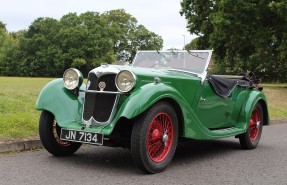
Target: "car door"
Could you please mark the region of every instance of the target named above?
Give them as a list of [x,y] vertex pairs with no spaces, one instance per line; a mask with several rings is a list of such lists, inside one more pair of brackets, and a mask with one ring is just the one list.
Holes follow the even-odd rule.
[[231,118],[232,109],[234,103],[232,103],[232,96],[225,98],[220,96],[216,94],[209,82],[206,79],[203,83],[201,95],[196,111],[196,114],[201,123],[207,128],[212,129],[217,129],[230,127],[233,125],[227,121]]

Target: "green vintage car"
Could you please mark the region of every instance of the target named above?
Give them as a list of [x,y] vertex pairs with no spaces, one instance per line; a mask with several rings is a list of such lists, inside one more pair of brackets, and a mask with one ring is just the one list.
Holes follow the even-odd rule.
[[132,64],[127,66],[105,64],[90,71],[88,75],[87,83],[83,84],[83,76],[79,70],[72,68],[65,71],[62,79],[53,80],[44,87],[36,103],[36,108],[42,111],[39,123],[39,132],[42,143],[48,152],[56,156],[70,155],[78,150],[82,143],[118,147],[130,148],[134,162],[142,171],[149,173],[156,173],[165,169],[171,161],[175,152],[179,138],[200,139],[217,139],[235,136],[240,142],[243,149],[254,149],[258,144],[261,136],[263,125],[269,125],[269,119],[266,98],[254,75],[236,76],[222,76],[208,75],[207,71],[212,54],[212,50],[194,50],[190,51],[138,51]]

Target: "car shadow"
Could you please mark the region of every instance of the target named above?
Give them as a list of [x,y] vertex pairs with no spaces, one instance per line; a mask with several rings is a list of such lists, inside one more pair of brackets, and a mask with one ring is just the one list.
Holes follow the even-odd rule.
[[[115,173],[120,175],[135,174],[143,174],[135,165],[133,162],[131,151],[128,149],[105,147],[91,146],[85,145],[73,155],[64,157],[56,157],[50,156],[48,160],[54,162],[58,165],[67,167],[78,168],[78,170],[93,171],[93,173],[101,172],[106,171],[110,173]],[[187,164],[188,163],[199,162],[211,156],[216,158],[226,152],[238,151],[240,148],[239,142],[235,140],[220,140],[206,141],[188,140],[184,139],[179,141],[174,157],[169,168],[172,168],[172,166],[178,166],[183,163]]]
[[238,150],[241,150],[240,146],[239,141],[234,139],[214,140],[196,140],[183,139],[179,140],[177,148],[173,159],[173,163],[179,163],[193,161],[203,160],[212,156],[213,157],[221,156],[224,154],[222,153],[227,153],[238,152]]
[[58,157],[50,156],[50,160],[59,164],[63,163],[63,166],[71,166],[74,168],[79,168],[79,170],[85,169],[86,171],[90,170],[95,172],[100,171],[109,171],[109,174],[116,170],[118,174],[120,170],[121,171],[125,171],[125,173],[134,172],[137,168],[133,163],[132,156],[130,150],[120,148],[116,148],[96,146],[90,146],[84,145],[74,154],[70,156],[66,156]]

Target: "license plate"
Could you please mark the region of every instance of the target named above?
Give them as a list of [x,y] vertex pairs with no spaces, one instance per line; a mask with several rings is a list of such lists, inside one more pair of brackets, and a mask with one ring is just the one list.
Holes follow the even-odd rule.
[[84,143],[89,144],[99,145],[103,145],[103,134],[97,133],[88,132],[72,130],[61,129],[61,133],[60,138],[62,140],[76,142]]

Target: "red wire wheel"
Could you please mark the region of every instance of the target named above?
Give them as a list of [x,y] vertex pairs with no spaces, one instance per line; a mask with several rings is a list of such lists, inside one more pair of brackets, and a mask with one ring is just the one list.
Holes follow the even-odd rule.
[[239,135],[239,140],[242,148],[245,149],[252,149],[256,148],[258,144],[261,137],[263,126],[263,110],[260,104],[261,103],[257,103],[253,109],[249,120],[248,127],[247,131],[244,133]]
[[59,138],[61,130],[61,129],[55,120],[53,122],[53,134],[55,139],[58,144],[64,147],[67,147],[71,145],[73,143],[69,142],[63,141]]
[[161,162],[165,159],[169,152],[171,148],[174,135],[173,134],[173,126],[171,117],[168,114],[164,113],[158,113],[154,118],[151,123],[148,129],[147,139],[147,143],[146,143],[148,154],[153,162]]
[[80,147],[82,143],[69,142],[61,141],[59,137],[61,129],[59,125],[57,124],[54,116],[51,112],[44,110],[43,110],[40,117],[39,124],[39,133],[40,139],[44,148],[50,153],[56,156],[65,156],[70,155],[77,151]]
[[260,128],[260,113],[258,109],[259,108],[255,108],[252,113],[249,124],[249,136],[251,141],[255,141],[257,138],[259,134]]
[[177,115],[172,105],[169,102],[163,101],[157,103],[138,117],[137,117],[133,126],[131,137],[131,150],[133,159],[135,164],[143,171],[147,173],[157,173],[163,171],[168,165],[171,161],[174,155],[178,140],[178,122]]

